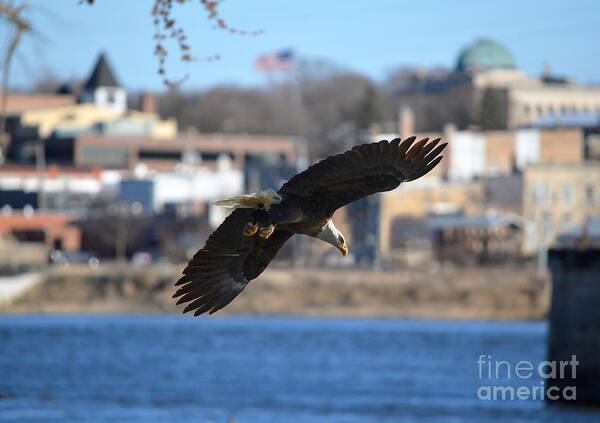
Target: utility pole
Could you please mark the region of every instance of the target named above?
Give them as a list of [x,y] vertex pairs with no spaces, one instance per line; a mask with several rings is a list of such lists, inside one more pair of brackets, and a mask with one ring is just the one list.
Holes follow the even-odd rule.
[[45,153],[45,146],[43,140],[38,140],[35,145],[36,170],[38,175],[38,210],[47,210],[47,200],[44,187],[45,181],[46,168]]

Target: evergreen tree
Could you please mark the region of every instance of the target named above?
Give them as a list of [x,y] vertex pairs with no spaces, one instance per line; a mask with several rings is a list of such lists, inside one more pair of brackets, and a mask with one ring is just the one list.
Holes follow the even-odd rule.
[[507,111],[506,94],[500,90],[487,87],[484,91],[480,103],[479,124],[483,130],[498,130],[507,128]]
[[357,115],[355,120],[357,128],[362,130],[366,130],[374,123],[380,122],[382,118],[381,106],[379,98],[375,89],[372,84],[368,84],[366,88],[364,96],[358,107]]

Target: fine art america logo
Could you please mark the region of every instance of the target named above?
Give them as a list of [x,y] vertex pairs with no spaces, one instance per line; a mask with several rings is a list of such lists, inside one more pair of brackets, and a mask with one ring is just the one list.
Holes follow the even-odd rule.
[[[477,399],[490,401],[499,400],[576,400],[576,387],[574,383],[576,379],[576,368],[580,364],[575,355],[571,355],[571,360],[559,361],[543,361],[536,363],[525,360],[514,363],[504,360],[495,360],[488,354],[482,354],[476,362],[478,369],[478,374],[480,385],[477,390]],[[549,381],[561,379],[573,384],[560,383],[560,388]],[[542,380],[538,381],[540,376]]]

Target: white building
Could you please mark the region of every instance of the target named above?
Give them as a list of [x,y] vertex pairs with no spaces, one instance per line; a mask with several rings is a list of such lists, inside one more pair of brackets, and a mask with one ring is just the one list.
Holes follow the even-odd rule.
[[580,165],[585,160],[585,140],[583,131],[579,129],[545,129],[529,128],[509,131],[455,131],[443,137],[448,143],[448,150],[446,154],[449,158],[447,173],[450,179],[467,181],[477,177],[508,175],[512,174],[516,171],[524,171],[528,166],[540,163],[569,163],[573,165]]
[[213,227],[217,227],[231,210],[212,206],[215,201],[235,196],[244,192],[244,170],[233,168],[230,163],[223,163],[228,160],[225,156],[218,164],[216,169],[203,166],[187,166],[181,163],[173,172],[162,172],[149,170],[142,165],[136,169],[136,179],[123,180],[120,185],[120,193],[121,201],[132,204],[138,202],[143,208],[156,213],[164,211],[167,206],[173,206],[206,205],[210,224]]

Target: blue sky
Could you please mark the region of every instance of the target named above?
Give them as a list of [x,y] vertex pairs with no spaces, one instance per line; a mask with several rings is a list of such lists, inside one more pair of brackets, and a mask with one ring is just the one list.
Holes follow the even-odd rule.
[[[453,66],[461,49],[478,38],[485,37],[497,40],[512,51],[520,68],[530,75],[538,75],[547,61],[557,74],[572,76],[581,83],[600,82],[600,1],[520,0],[489,1],[477,0],[386,0],[370,1],[348,0],[339,1],[325,0],[286,1],[280,0],[225,0],[220,7],[221,14],[230,25],[240,29],[263,29],[265,34],[258,36],[240,36],[213,29],[198,1],[191,0],[188,5],[175,7],[175,15],[187,31],[193,55],[200,56],[220,55],[222,60],[211,63],[198,62],[186,64],[172,58],[168,64],[169,75],[174,78],[190,74],[182,89],[204,88],[216,84],[258,85],[265,83],[265,76],[253,72],[254,59],[260,54],[290,47],[300,56],[330,60],[340,66],[366,74],[376,79],[383,79],[389,70],[402,65]],[[27,37],[20,47],[11,75],[13,87],[27,88],[35,80],[49,74],[62,78],[88,76],[100,50],[106,51],[121,83],[131,90],[148,89],[163,90],[162,79],[156,74],[157,64],[153,55],[154,43],[150,10],[153,0],[96,0],[94,6],[80,5],[78,0],[30,0],[32,10],[29,16],[38,32]],[[5,51],[8,31],[4,22],[0,21],[0,50]]]

